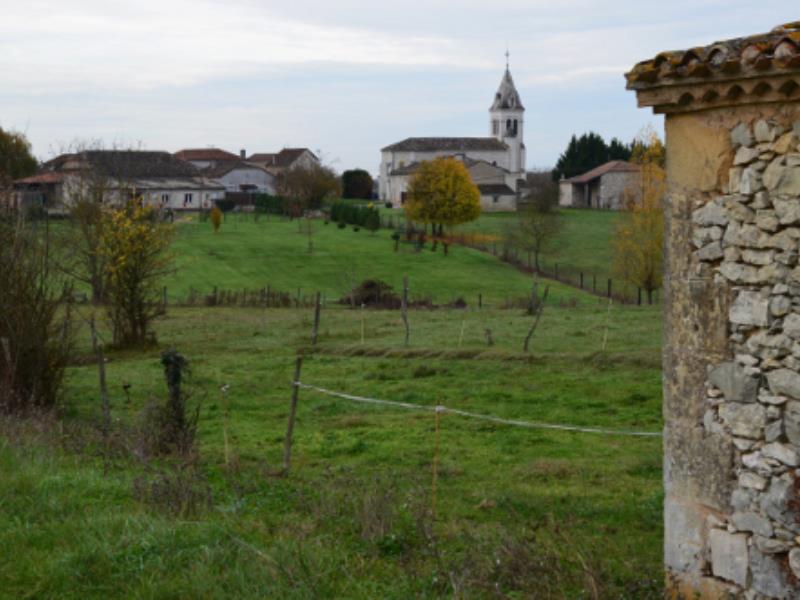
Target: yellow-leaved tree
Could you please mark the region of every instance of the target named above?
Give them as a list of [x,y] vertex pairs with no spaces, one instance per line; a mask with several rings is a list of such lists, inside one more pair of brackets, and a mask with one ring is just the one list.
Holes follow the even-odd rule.
[[105,259],[107,278],[106,287],[109,317],[112,325],[114,345],[121,347],[139,346],[151,341],[150,325],[153,319],[164,310],[159,300],[160,280],[171,271],[172,258],[169,252],[173,231],[173,227],[160,221],[156,212],[151,208],[132,201],[123,208],[104,211],[102,232],[101,251]]
[[434,243],[442,238],[446,255],[449,243],[443,238],[445,226],[449,227],[474,220],[480,215],[480,192],[473,182],[467,169],[461,161],[453,158],[438,158],[432,161],[424,161],[409,183],[407,192],[408,198],[404,206],[407,217],[413,221],[432,225]]
[[662,286],[663,256],[663,233],[664,223],[662,202],[666,191],[665,146],[652,128],[646,128],[634,142],[631,160],[640,166],[640,175],[637,184],[625,190],[623,210],[612,242],[614,251],[614,272],[622,279],[646,292],[648,303],[652,304],[653,293]]

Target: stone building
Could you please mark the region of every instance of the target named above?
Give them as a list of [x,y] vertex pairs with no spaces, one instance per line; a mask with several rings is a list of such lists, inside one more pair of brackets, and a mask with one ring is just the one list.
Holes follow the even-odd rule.
[[485,186],[481,191],[483,210],[514,210],[525,175],[526,148],[524,142],[524,108],[507,64],[506,69],[489,111],[489,137],[469,137],[447,138],[434,137],[410,138],[382,148],[379,181],[379,196],[382,201],[391,203],[399,208],[404,202],[410,172],[418,163],[441,157],[458,157],[469,165],[468,161],[486,163],[479,170],[484,178],[488,178],[492,181],[474,181],[480,188],[481,182]]
[[[273,175],[277,176],[288,169],[295,168],[309,168],[321,164],[319,159],[313,152],[307,148],[285,148],[276,153],[257,153],[250,155],[247,159],[248,163],[255,164],[264,168]],[[242,149],[242,158],[246,152]]]
[[800,598],[800,305],[800,22],[776,28],[770,33],[716,43],[702,48],[664,53],[636,65],[627,75],[628,88],[636,91],[639,103],[665,115],[667,160],[664,380],[665,559],[668,598]]
[[224,187],[217,182],[204,176],[192,164],[176,158],[168,152],[115,150],[94,150],[61,155],[45,163],[41,171],[34,176],[14,182],[13,204],[22,207],[36,204],[54,216],[68,212],[72,203],[79,197],[93,197],[111,205],[120,205],[131,198],[139,198],[146,204],[175,211],[208,209],[226,194]]
[[194,166],[200,170],[209,168],[213,168],[221,164],[243,159],[243,157],[237,155],[219,148],[209,147],[208,148],[190,149],[183,149],[173,154],[177,158],[189,162]]
[[624,207],[626,194],[631,194],[636,197],[641,184],[640,169],[638,165],[625,161],[618,160],[608,162],[585,173],[568,179],[562,179],[559,183],[559,205],[563,207],[590,208],[596,208],[618,210]]

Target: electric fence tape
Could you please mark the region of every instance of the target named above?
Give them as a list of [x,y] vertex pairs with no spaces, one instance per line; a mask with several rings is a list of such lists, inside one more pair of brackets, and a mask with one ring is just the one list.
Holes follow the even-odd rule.
[[449,413],[465,417],[506,425],[534,429],[558,430],[571,432],[638,437],[662,437],[662,432],[629,431],[567,425],[530,422],[516,419],[508,419],[451,408],[440,405],[430,406],[358,396],[330,390],[298,381],[293,384],[302,389],[311,390],[326,395],[361,403],[389,406],[413,410],[443,413]]

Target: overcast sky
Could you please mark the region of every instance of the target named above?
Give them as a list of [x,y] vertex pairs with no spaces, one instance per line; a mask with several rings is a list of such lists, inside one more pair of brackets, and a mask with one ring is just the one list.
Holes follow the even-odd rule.
[[572,134],[592,130],[629,141],[648,122],[661,129],[661,119],[635,107],[634,93],[624,91],[623,73],[635,63],[664,50],[685,48],[722,39],[763,32],[800,17],[797,0],[622,0],[612,3],[590,0],[402,0],[0,0],[0,126],[26,133],[38,157],[48,158],[72,143],[90,141],[173,151],[189,147],[219,146],[231,151],[268,152],[287,146],[308,146],[339,170],[359,166],[376,174],[380,148],[409,136],[488,136],[488,109],[503,72],[507,45],[511,52],[511,69],[526,108],[525,131],[529,168],[552,166]]

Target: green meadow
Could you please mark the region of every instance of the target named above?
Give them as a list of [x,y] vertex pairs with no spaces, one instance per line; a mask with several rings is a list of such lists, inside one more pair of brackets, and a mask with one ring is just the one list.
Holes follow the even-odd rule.
[[[505,299],[529,295],[531,278],[483,253],[456,247],[448,256],[402,244],[397,253],[386,229],[372,235],[315,222],[312,253],[296,222],[230,217],[216,235],[207,222],[179,223],[174,248],[178,271],[166,284],[172,300],[197,290],[273,287],[284,291],[323,292],[331,300],[346,294],[349,281],[378,277],[397,287],[407,273],[413,293],[444,303],[462,295],[468,308],[411,310],[409,345],[399,311],[353,309],[329,302],[322,311],[318,345],[311,347],[312,310],[230,307],[171,307],[156,323],[157,345],[140,351],[109,351],[107,367],[113,426],[110,442],[102,440],[97,368],[85,326],[78,331],[75,359],[68,371],[61,421],[2,422],[0,441],[0,596],[12,598],[656,598],[661,596],[661,439],[519,427],[452,414],[360,403],[305,389],[300,390],[289,474],[280,476],[296,356],[303,355],[302,382],[330,390],[428,407],[440,406],[512,420],[628,431],[661,431],[660,309],[612,305],[564,285],[553,284],[527,354],[522,345],[534,319],[523,310],[499,308]],[[146,407],[167,397],[159,353],[171,347],[184,354],[191,367],[184,389],[199,411],[196,458],[144,459],[138,452]],[[91,306],[78,306],[79,319],[89,319]],[[486,300],[482,310],[473,302],[479,292]]]

